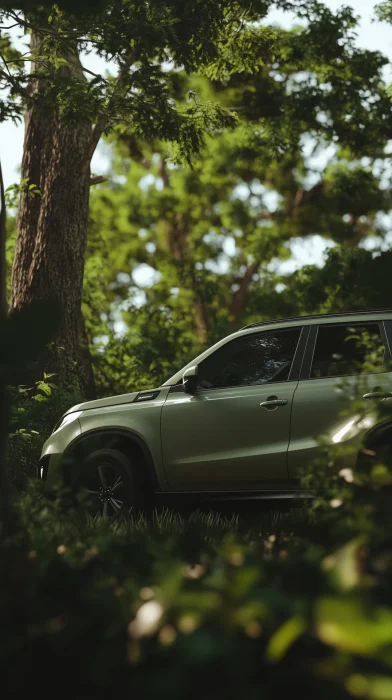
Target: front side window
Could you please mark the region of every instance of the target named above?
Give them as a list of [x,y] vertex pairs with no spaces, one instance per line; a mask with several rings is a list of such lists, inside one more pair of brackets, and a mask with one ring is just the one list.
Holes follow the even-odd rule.
[[311,371],[311,378],[320,378],[345,376],[374,373],[386,371],[385,348],[381,336],[378,323],[368,324],[353,324],[323,325],[319,327]]
[[300,335],[301,328],[290,329],[248,334],[229,342],[220,348],[200,363],[198,371],[198,384],[201,389],[224,388],[240,386],[249,386],[273,382],[283,382],[288,380],[291,367]]

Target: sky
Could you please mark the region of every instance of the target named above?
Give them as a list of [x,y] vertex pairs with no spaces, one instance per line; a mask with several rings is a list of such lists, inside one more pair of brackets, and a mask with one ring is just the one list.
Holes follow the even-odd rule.
[[[378,50],[388,56],[392,65],[392,26],[387,24],[372,21],[375,6],[379,0],[347,0],[343,2],[339,0],[323,0],[334,11],[345,5],[351,6],[360,18],[360,24],[357,30],[358,36],[357,43],[361,47],[373,50]],[[18,181],[22,154],[24,130],[23,123],[14,126],[10,121],[0,125],[0,151],[4,181],[6,187]],[[326,244],[318,236],[304,243],[294,243],[291,247],[293,255],[292,260],[285,263],[285,272],[289,272],[305,264],[316,261],[321,264]],[[106,148],[99,146],[92,160],[92,173],[97,174],[106,174],[109,169],[109,161]],[[287,28],[292,25],[295,15],[281,11],[275,11],[270,13],[266,21],[279,24]],[[109,66],[101,59],[90,55],[83,60],[85,66],[96,72],[105,71]],[[392,80],[392,69],[389,74]]]

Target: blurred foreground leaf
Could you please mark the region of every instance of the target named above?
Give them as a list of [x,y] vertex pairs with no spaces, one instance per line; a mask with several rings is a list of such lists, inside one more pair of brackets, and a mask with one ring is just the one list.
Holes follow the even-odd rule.
[[366,608],[364,601],[350,598],[320,598],[315,607],[315,616],[317,633],[320,639],[327,644],[338,648],[344,651],[364,656],[370,656],[377,653],[384,647],[392,644],[392,610],[386,607],[379,606]]
[[275,662],[280,661],[289,648],[306,629],[306,623],[301,617],[293,617],[285,622],[272,637],[268,645],[266,655],[268,660]]

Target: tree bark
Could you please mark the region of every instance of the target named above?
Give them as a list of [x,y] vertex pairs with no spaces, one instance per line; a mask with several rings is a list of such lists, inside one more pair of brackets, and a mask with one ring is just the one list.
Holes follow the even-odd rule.
[[[18,233],[12,273],[12,282],[10,308],[11,313],[38,299],[49,299],[57,302],[62,310],[61,320],[53,349],[41,362],[40,377],[44,366],[45,370],[56,373],[55,381],[59,386],[79,388],[84,383],[79,381],[80,363],[80,320],[89,205],[91,147],[92,137],[92,124],[86,121],[74,126],[64,124],[55,105],[44,112],[40,106],[34,104],[25,111],[25,134],[21,176],[39,188],[41,195],[30,196],[27,190],[21,192],[17,223]],[[86,81],[76,49],[67,56],[68,63],[60,68],[65,77],[72,75]],[[42,56],[44,52],[40,33],[32,30],[31,49]],[[42,79],[31,78],[30,93],[39,96],[42,84]],[[85,352],[82,373],[92,374],[91,363]],[[32,72],[36,69],[33,61]]]
[[207,343],[208,333],[208,317],[206,305],[204,301],[202,300],[200,294],[195,293],[196,298],[195,309],[195,314],[197,335],[198,341],[203,344]]
[[253,277],[259,269],[260,265],[260,261],[256,261],[250,265],[245,272],[243,277],[240,282],[238,290],[233,295],[229,311],[230,329],[235,331],[235,327],[240,317],[245,309],[246,301],[250,285]]
[[[2,534],[8,531],[12,517],[12,506],[10,488],[6,464],[8,432],[8,398],[6,384],[5,368],[0,366],[0,523]],[[7,314],[6,295],[6,215],[5,196],[1,165],[0,162],[0,203],[1,207],[0,212],[0,326],[4,334]]]
[[88,336],[87,330],[84,317],[82,311],[80,311],[79,320],[79,343],[78,366],[80,370],[79,379],[80,386],[84,397],[89,400],[96,398],[96,388],[94,375],[89,347],[90,347],[90,340]]

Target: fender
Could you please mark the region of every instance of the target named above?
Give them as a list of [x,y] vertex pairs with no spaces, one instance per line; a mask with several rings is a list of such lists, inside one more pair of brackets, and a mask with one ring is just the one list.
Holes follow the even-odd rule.
[[158,480],[155,467],[152,456],[148,447],[144,440],[136,433],[132,429],[112,427],[114,428],[107,427],[103,428],[95,428],[79,435],[67,446],[62,456],[63,477],[66,477],[64,466],[64,461],[69,457],[72,450],[78,447],[82,442],[90,437],[103,435],[107,434],[124,438],[131,440],[139,446],[144,456],[151,485],[153,491],[160,491],[162,490]]

